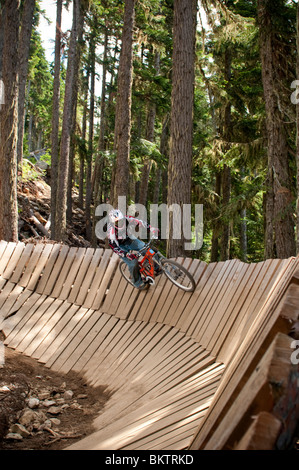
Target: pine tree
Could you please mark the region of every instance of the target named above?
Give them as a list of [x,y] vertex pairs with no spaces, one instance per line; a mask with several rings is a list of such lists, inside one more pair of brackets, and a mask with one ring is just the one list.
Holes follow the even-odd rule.
[[[183,204],[191,204],[191,179],[193,147],[192,149],[193,135],[194,78],[195,50],[196,10],[197,2],[188,0],[174,0],[173,50],[173,64],[172,83],[170,152],[168,174],[168,203],[169,207],[175,204],[179,206],[182,214]],[[171,212],[170,223],[170,233],[167,250],[169,257],[179,256],[185,253],[184,245],[185,241],[183,235],[183,222],[178,229],[181,229],[181,238],[175,239],[173,226],[174,214]]]
[[135,0],[125,0],[124,20],[121,51],[119,65],[117,87],[117,95],[114,138],[114,150],[116,153],[116,160],[115,175],[111,189],[111,201],[113,205],[117,204],[119,196],[127,196],[129,184],[129,169],[130,147],[131,121],[131,106],[132,84],[133,62],[133,34],[135,14]]
[[4,4],[4,10],[2,20],[4,28],[2,56],[2,78],[5,89],[5,104],[0,105],[0,239],[17,242],[18,238],[18,221],[17,198],[17,143],[18,121],[18,55],[20,12],[20,0],[7,0]]
[[258,0],[258,18],[260,34],[260,46],[262,69],[262,74],[265,102],[268,161],[268,174],[266,204],[266,225],[265,258],[287,258],[294,255],[296,251],[294,230],[295,224],[293,216],[292,195],[288,150],[288,140],[286,128],[284,122],[284,116],[279,97],[284,95],[283,86],[287,65],[282,66],[282,57],[287,61],[289,56],[289,40],[284,38],[282,33],[277,31],[277,18],[279,14],[284,28],[284,21],[288,21],[286,16],[280,16],[282,12],[285,15],[285,2],[281,0],[273,2],[269,0]]

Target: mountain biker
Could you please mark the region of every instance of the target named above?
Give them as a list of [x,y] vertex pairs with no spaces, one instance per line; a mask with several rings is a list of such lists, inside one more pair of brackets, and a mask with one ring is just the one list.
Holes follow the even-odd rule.
[[140,251],[146,244],[134,235],[136,227],[142,227],[149,230],[152,238],[158,238],[158,229],[150,226],[148,223],[130,216],[126,216],[118,209],[114,209],[109,212],[109,221],[107,229],[107,236],[109,244],[113,251],[119,255],[128,266],[135,287],[140,288],[144,287],[144,285],[139,270],[138,258],[130,250]]

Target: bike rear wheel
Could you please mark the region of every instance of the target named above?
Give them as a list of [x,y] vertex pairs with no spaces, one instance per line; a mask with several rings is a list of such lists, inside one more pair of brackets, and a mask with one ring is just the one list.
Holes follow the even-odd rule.
[[194,292],[196,285],[193,276],[189,273],[187,269],[175,261],[167,259],[163,259],[161,262],[163,270],[165,274],[171,282],[179,288],[187,292]]

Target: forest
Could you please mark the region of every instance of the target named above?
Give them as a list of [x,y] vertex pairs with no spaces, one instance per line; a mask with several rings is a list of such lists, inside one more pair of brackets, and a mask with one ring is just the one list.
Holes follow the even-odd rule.
[[[37,154],[44,165],[51,191],[49,239],[64,243],[67,227],[72,227],[75,203],[82,211],[82,228],[85,240],[93,247],[101,243],[94,234],[97,221],[96,208],[104,202],[116,206],[119,196],[125,196],[128,204],[141,204],[149,209],[154,204],[203,205],[203,242],[200,249],[186,252],[183,240],[173,238],[171,228],[169,239],[159,241],[161,251],[172,257],[189,256],[209,262],[223,261],[234,258],[249,262],[296,256],[299,252],[299,104],[297,97],[299,83],[299,4],[292,0],[56,0],[56,36],[52,38],[55,49],[51,63],[47,60],[39,26],[42,17],[48,17],[39,0],[0,0],[0,239],[15,242],[20,239],[18,194],[19,186],[37,177],[34,171]],[[65,32],[61,13],[66,10],[72,13],[72,28]],[[96,84],[101,81],[100,97],[95,92]]]

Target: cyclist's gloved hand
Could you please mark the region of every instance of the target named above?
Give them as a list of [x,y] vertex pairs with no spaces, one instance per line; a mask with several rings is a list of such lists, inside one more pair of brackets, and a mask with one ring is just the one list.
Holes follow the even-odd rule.
[[151,239],[158,239],[159,229],[155,228],[151,228],[150,231],[151,235]]

